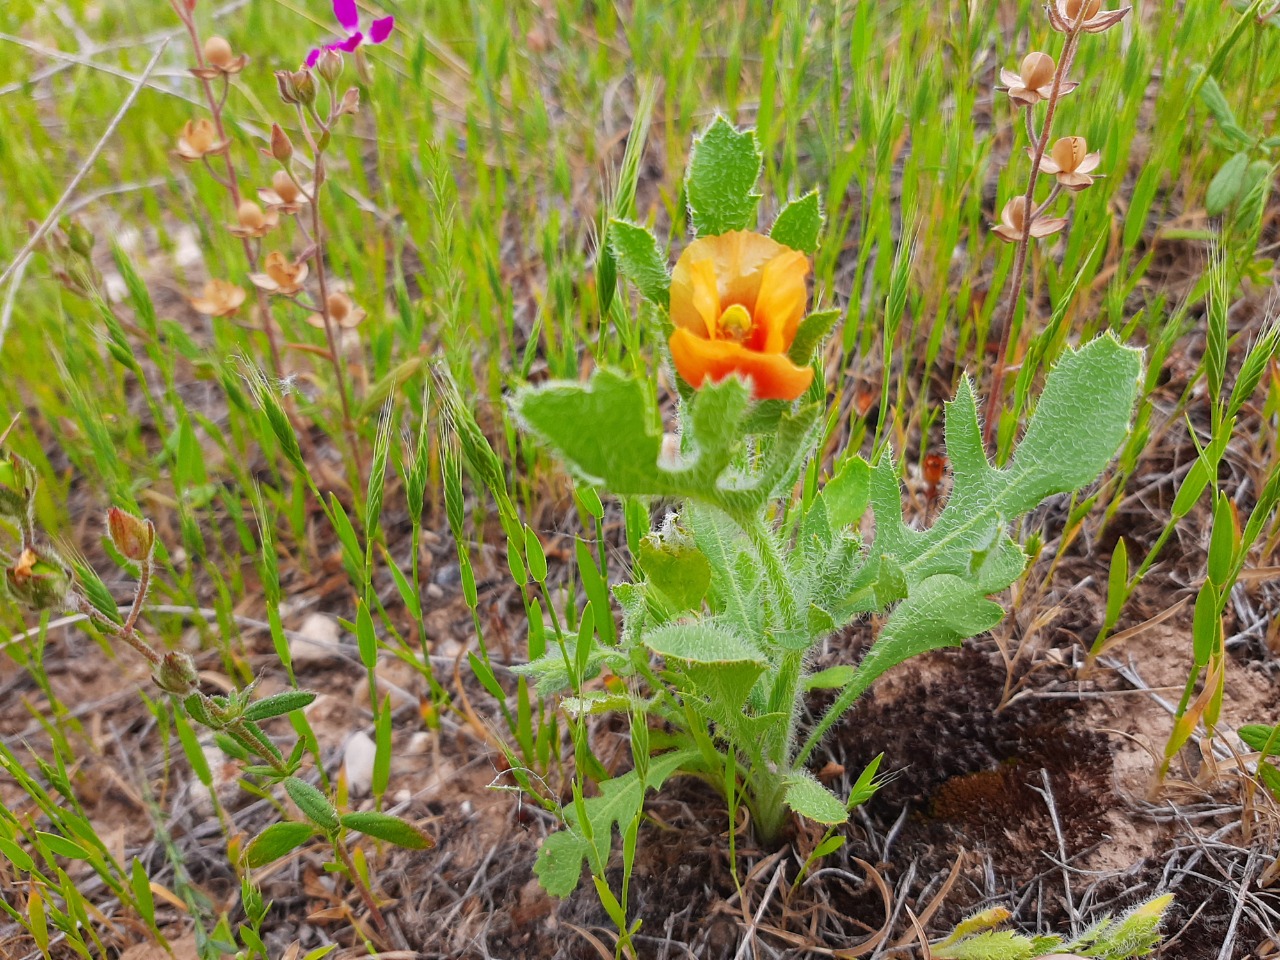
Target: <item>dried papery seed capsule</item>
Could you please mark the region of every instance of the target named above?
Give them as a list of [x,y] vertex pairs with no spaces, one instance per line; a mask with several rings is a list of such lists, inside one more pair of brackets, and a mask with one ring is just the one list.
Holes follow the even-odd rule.
[[1088,20],[1096,16],[1101,7],[1101,0],[1064,0],[1064,16],[1073,21],[1077,19]]
[[224,78],[240,72],[247,65],[248,57],[243,54],[236,56],[229,42],[220,36],[212,36],[204,43],[202,50],[204,65],[192,68],[190,72],[201,79],[210,80],[220,76]]
[[172,651],[165,654],[153,671],[153,680],[162,690],[181,698],[188,697],[199,688],[199,676],[194,662],[188,654],[178,651]]
[[[355,304],[347,294],[340,292],[330,293],[326,301],[330,320],[337,326],[344,329],[349,329],[358,326],[365,318],[366,312]],[[323,316],[317,313],[307,317],[306,322],[318,328],[323,329],[325,325]]]
[[216,67],[226,67],[233,61],[234,57],[233,49],[227,40],[219,36],[211,36],[205,42],[203,48],[203,54],[206,61]]
[[214,123],[206,117],[193,121],[187,121],[177,139],[177,153],[180,159],[189,162],[198,161],[209,155],[221,153],[229,145],[224,141],[219,141]]
[[1100,156],[1098,152],[1088,153],[1086,138],[1076,136],[1062,137],[1054,143],[1049,154],[1041,158],[1039,168],[1041,172],[1053,175],[1062,186],[1075,191],[1085,189],[1094,182],[1094,177],[1089,175],[1100,165]]
[[272,187],[258,189],[258,197],[266,206],[268,211],[276,211],[287,214],[297,213],[308,201],[307,195],[313,187],[309,184],[300,186],[293,179],[288,171],[278,169],[272,178]]
[[300,191],[298,186],[286,171],[277,171],[272,178],[272,186],[277,195],[286,203],[294,203],[299,197]]
[[155,538],[155,528],[151,521],[134,516],[122,510],[113,507],[108,511],[107,518],[108,531],[113,543],[122,556],[136,563],[140,563],[150,558],[154,548]]
[[[991,231],[1004,242],[1016,243],[1022,240],[1026,223],[1027,205],[1025,196],[1019,195],[1010,199],[1002,209],[1000,223]],[[1063,229],[1067,222],[1065,218],[1053,218],[1037,217],[1030,226],[1029,237],[1039,238],[1051,235]]]
[[198,312],[207,316],[220,317],[230,316],[245,302],[246,294],[242,288],[225,280],[213,279],[204,284],[201,296],[190,299],[191,306]]
[[264,236],[278,225],[279,219],[278,211],[272,210],[264,211],[255,201],[245,199],[241,202],[237,210],[237,224],[229,226],[229,232],[240,237],[251,237],[256,238]]
[[271,251],[264,260],[264,273],[251,274],[251,279],[256,286],[273,294],[290,295],[297,293],[302,287],[308,275],[309,270],[306,262],[291,262],[281,251]]
[[1116,25],[1128,14],[1131,8],[1126,6],[1112,10],[1101,10],[1101,0],[1053,0],[1046,6],[1051,26],[1054,30],[1065,33],[1079,31],[1087,33],[1100,33]]

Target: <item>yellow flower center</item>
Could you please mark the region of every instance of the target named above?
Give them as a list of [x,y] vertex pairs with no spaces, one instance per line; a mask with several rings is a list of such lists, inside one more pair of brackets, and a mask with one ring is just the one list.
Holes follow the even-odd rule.
[[718,327],[724,337],[740,342],[744,340],[752,328],[753,319],[749,311],[742,304],[732,304],[719,316]]

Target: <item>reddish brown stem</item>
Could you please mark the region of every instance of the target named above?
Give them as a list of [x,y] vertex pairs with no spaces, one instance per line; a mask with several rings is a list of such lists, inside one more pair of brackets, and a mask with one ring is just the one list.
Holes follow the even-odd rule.
[[[263,329],[267,339],[274,373],[277,379],[283,379],[284,375],[273,313],[269,297],[265,291],[255,287],[259,309],[263,322]],[[207,66],[197,26],[191,12],[183,9],[181,0],[170,0],[174,9],[187,31],[198,67],[203,72]],[[215,95],[212,84],[206,76],[199,77],[215,128],[218,142],[227,143],[223,113],[225,94],[221,99]],[[225,186],[229,193],[234,206],[238,209],[242,200],[242,196],[236,171],[228,148],[223,153],[226,170]],[[242,242],[251,272],[260,272],[259,257],[246,236]]]
[[1071,66],[1080,33],[1077,23],[1067,37],[1062,56],[1055,73],[1043,124],[1038,137],[1032,135],[1033,126],[1030,115],[1031,107],[1026,107],[1028,132],[1033,148],[1032,164],[1025,193],[1024,218],[1022,233],[1016,248],[1011,290],[1006,311],[1001,338],[986,402],[984,436],[985,443],[990,447],[995,433],[999,407],[1002,399],[1011,336],[1014,320],[1024,284],[1031,232],[1035,219],[1047,204],[1038,209],[1033,202],[1041,163],[1048,146],[1062,84]]

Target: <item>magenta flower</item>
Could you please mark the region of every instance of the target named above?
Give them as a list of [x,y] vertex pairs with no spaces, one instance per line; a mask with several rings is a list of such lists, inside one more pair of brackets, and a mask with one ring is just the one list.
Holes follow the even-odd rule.
[[395,17],[391,16],[373,20],[370,25],[367,37],[360,29],[360,19],[355,0],[333,0],[333,10],[335,18],[346,33],[346,39],[325,45],[310,51],[306,59],[306,67],[314,67],[323,52],[329,50],[352,52],[366,43],[373,44],[381,44],[388,38],[394,27]]

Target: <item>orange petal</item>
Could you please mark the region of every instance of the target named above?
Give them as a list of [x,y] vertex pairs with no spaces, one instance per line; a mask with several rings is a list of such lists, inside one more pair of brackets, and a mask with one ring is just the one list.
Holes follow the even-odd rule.
[[807,301],[806,278],[810,269],[807,257],[798,251],[788,250],[769,261],[763,272],[754,315],[757,334],[764,334],[758,348],[768,353],[781,353],[789,348],[803,315]]
[[716,294],[716,314],[736,302],[753,312],[765,266],[773,259],[789,249],[764,235],[749,231],[734,231],[725,234],[701,238],[693,242],[682,252],[673,271],[671,287],[671,314],[673,322],[695,333],[700,332],[695,317],[701,317],[693,303],[696,287],[707,281],[706,267],[700,264],[709,261]]
[[798,367],[783,353],[763,353],[747,349],[743,344],[725,340],[715,341],[698,337],[683,328],[676,327],[669,344],[674,364],[680,375],[696,389],[708,381],[719,382],[731,375],[738,374],[751,383],[753,396],[757,399],[795,400],[807,390],[813,378],[813,369],[806,367]]
[[675,325],[703,337],[714,337],[720,309],[720,303],[714,262],[708,258],[686,260],[683,255],[674,270],[670,291],[670,316]]

